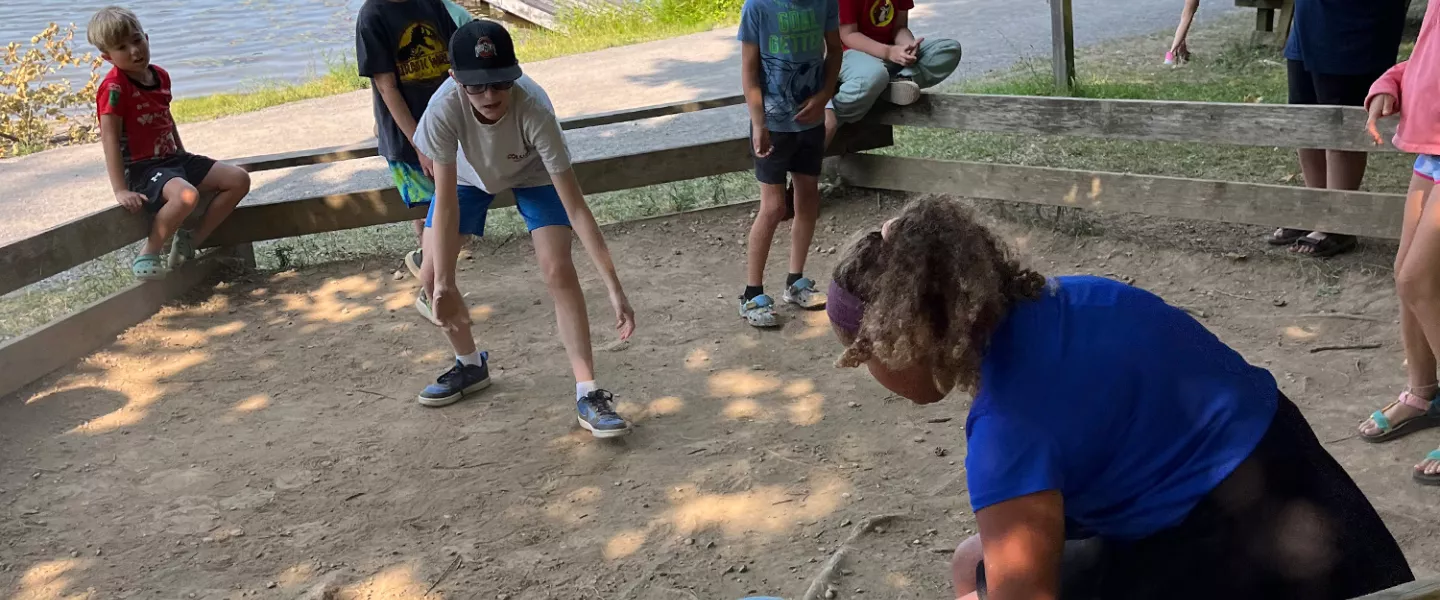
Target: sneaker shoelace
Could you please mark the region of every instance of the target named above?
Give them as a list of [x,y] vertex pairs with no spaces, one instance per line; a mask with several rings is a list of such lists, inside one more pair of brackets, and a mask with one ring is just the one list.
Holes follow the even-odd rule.
[[613,394],[605,390],[596,390],[587,395],[584,400],[593,409],[597,416],[602,417],[612,417],[619,418],[613,407]]
[[461,377],[464,365],[457,361],[451,369],[437,378],[437,383],[442,385],[449,386],[451,382]]

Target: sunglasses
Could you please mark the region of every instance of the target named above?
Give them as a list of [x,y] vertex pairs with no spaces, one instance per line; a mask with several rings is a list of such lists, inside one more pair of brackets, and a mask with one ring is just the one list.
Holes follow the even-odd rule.
[[466,85],[462,86],[466,93],[472,95],[480,95],[486,93],[487,90],[502,91],[509,90],[515,85],[515,81],[505,81],[486,84]]

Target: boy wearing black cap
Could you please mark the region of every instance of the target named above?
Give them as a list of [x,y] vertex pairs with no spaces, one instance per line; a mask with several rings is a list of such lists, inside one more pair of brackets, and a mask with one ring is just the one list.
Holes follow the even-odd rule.
[[426,406],[444,406],[489,385],[486,355],[476,350],[468,310],[456,287],[455,272],[460,234],[483,235],[486,213],[496,194],[510,190],[529,229],[543,276],[555,305],[559,332],[577,381],[576,394],[579,423],[599,438],[628,434],[630,425],[615,413],[612,394],[596,386],[585,299],[571,257],[572,228],[591,257],[608,290],[620,339],[628,339],[635,327],[634,314],[618,278],[606,244],[580,189],[557,117],[546,93],[520,70],[509,31],[494,21],[478,20],[461,27],[450,41],[451,77],[435,92],[416,129],[415,147],[433,160],[437,193],[425,225],[434,257],[423,262],[421,280],[433,301],[432,312],[456,352],[456,365],[420,394],[419,401]]

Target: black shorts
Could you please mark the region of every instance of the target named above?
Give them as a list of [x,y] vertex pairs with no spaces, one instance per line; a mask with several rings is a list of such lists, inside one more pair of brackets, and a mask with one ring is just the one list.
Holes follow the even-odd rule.
[[[1295,405],[1281,394],[1273,422],[1253,453],[1192,510],[1181,524],[1138,541],[1092,540],[1066,543],[1061,572],[1060,600],[1216,599],[1344,599],[1376,592],[1414,579],[1401,550],[1379,516],[1341,466],[1326,452]],[[985,599],[983,562],[976,572]]]
[[1308,71],[1303,61],[1287,60],[1287,74],[1290,104],[1307,104],[1353,106],[1363,106],[1371,85],[1384,74],[1383,70],[1371,74],[1359,75],[1342,75],[1320,74]]
[[[754,157],[756,177],[761,184],[785,184],[787,172],[818,177],[821,173],[825,146],[825,129],[822,125],[800,132],[779,132],[773,131],[769,133],[772,146],[771,153],[765,157]],[[754,152],[752,143],[752,157]]]
[[180,178],[198,188],[216,163],[213,159],[197,154],[182,153],[174,156],[137,162],[127,167],[125,175],[128,188],[132,191],[140,193],[146,197],[145,208],[151,212],[158,212],[165,202],[162,191],[171,179]]

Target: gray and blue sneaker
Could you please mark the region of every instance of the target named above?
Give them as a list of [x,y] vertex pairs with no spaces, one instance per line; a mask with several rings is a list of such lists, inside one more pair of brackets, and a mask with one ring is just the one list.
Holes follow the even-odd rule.
[[418,403],[428,407],[442,407],[459,401],[467,394],[481,391],[490,385],[488,370],[488,353],[481,351],[481,364],[477,366],[473,365],[465,365],[457,359],[453,367],[438,378],[436,383],[428,386],[418,395]]
[[782,297],[783,301],[799,306],[807,310],[817,310],[825,308],[827,301],[827,294],[816,289],[816,283],[806,277],[802,277],[787,287]]
[[613,395],[605,390],[595,390],[577,401],[578,420],[580,425],[591,432],[595,438],[606,438],[622,436],[631,433],[630,424],[618,415],[614,409]]
[[748,300],[742,299],[739,305],[739,314],[750,325],[759,328],[772,328],[780,325],[774,311],[774,301],[767,295],[761,294]]
[[182,264],[195,258],[195,250],[193,242],[193,232],[188,229],[180,228],[174,232],[170,251],[167,256],[167,267],[172,270],[176,269]]

